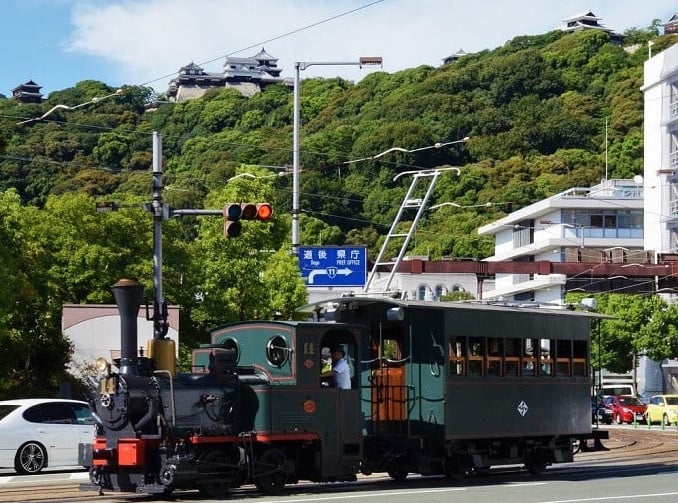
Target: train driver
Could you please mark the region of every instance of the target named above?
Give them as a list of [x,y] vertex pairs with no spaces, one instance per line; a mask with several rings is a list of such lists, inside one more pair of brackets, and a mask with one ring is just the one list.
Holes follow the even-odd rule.
[[345,358],[345,352],[342,347],[337,345],[330,348],[330,353],[332,361],[332,366],[330,370],[322,373],[321,377],[326,378],[332,378],[333,386],[339,389],[351,389],[350,372],[349,366]]

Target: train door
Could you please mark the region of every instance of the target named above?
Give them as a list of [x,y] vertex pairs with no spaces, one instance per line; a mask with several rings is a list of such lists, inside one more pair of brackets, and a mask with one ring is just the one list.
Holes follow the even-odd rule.
[[355,473],[361,454],[361,438],[363,423],[360,408],[360,388],[358,374],[359,361],[357,340],[348,332],[330,332],[321,340],[321,392],[323,396],[323,403],[327,404],[324,420],[323,437],[322,470],[325,475]]
[[370,349],[371,349],[370,369],[371,435],[401,435],[407,433],[408,405],[407,380],[406,371],[409,352],[409,342],[405,337],[400,327],[385,328],[381,323],[371,331]]

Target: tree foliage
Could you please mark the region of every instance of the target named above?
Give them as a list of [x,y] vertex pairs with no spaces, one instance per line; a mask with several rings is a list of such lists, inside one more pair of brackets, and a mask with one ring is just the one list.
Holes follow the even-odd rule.
[[[218,208],[227,201],[272,201],[276,216],[270,225],[246,221],[241,239],[224,240],[219,217],[169,219],[164,224],[164,278],[167,301],[182,305],[182,339],[189,346],[204,342],[205,331],[216,325],[249,317],[294,316],[294,308],[306,301],[290,246],[293,97],[288,85],[274,85],[248,98],[231,89],[212,89],[201,98],[179,103],[162,103],[146,87],[124,86],[119,90],[96,80],[84,80],[73,87],[51,93],[43,103],[25,104],[0,96],[0,270],[6,279],[0,287],[0,335],[3,344],[1,396],[22,389],[34,394],[55,385],[68,358],[68,343],[61,334],[59,316],[65,302],[111,302],[110,286],[122,276],[135,276],[152,292],[152,219],[143,206],[150,200],[153,130],[162,134],[165,199],[174,208]],[[645,29],[629,29],[625,48],[613,43],[605,32],[594,30],[515,37],[504,46],[470,55],[441,67],[421,66],[390,74],[374,71],[357,84],[340,79],[304,79],[301,86],[300,218],[303,243],[366,245],[373,260],[417,172],[438,167],[460,166],[461,175],[441,175],[428,205],[449,202],[468,207],[425,212],[408,253],[481,259],[492,254],[492,242],[477,235],[477,227],[572,186],[589,186],[607,173],[609,178],[630,177],[642,171],[643,155],[643,65],[647,55],[642,44],[651,40],[655,54],[677,42],[678,35],[658,35],[656,19]],[[638,304],[631,299],[614,298],[609,307],[630,317],[603,332],[605,366],[624,368],[634,351],[656,356],[676,354],[672,307]],[[94,201],[114,198],[124,205],[120,212],[95,214]],[[56,109],[46,120],[30,121],[61,103],[75,109]],[[410,197],[422,198],[426,189],[418,185]],[[246,172],[261,178],[231,178]],[[467,143],[448,144],[468,136]],[[659,344],[652,332],[664,334]]]

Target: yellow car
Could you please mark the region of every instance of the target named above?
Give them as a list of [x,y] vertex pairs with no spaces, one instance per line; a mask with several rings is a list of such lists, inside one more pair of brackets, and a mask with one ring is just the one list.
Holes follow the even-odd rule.
[[652,424],[654,422],[662,423],[666,425],[678,424],[678,395],[655,395],[649,401],[645,415],[648,424]]

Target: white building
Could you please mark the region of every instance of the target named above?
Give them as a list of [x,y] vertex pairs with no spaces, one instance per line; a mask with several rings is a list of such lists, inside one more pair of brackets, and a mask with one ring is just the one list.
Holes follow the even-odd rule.
[[[475,298],[481,298],[483,294],[479,290],[481,284],[476,274],[472,273],[446,271],[444,265],[445,261],[429,261],[428,257],[416,256],[404,257],[397,272],[390,279],[391,271],[377,272],[370,293],[379,292],[390,292],[402,299],[435,301],[452,292],[467,292]],[[360,295],[364,293],[363,287],[317,287],[307,286],[309,303],[317,302],[336,298],[346,295]],[[485,287],[492,287],[494,282],[490,280],[485,280]],[[391,279],[388,290],[385,284]]]
[[674,44],[666,50],[652,56],[644,64],[644,84],[641,90],[644,94],[644,174],[646,195],[644,220],[645,234],[645,248],[660,253],[678,254],[678,44]]
[[[72,353],[68,371],[77,378],[82,378],[88,375],[97,357],[103,357],[109,360],[120,356],[121,344],[121,324],[119,311],[116,305],[64,304],[62,312],[62,330],[64,334],[72,344]],[[145,351],[149,340],[153,339],[154,333],[151,308],[148,319],[143,305],[137,316],[137,345]],[[167,336],[175,342],[175,347],[178,357],[179,339],[179,306],[168,306],[168,317],[167,321],[169,325]]]
[[[590,188],[572,188],[548,198],[523,208],[478,229],[480,235],[493,235],[495,239],[495,254],[483,260],[492,261],[534,261],[602,263],[609,262],[644,261],[643,196],[642,176],[632,180],[603,180],[600,184]],[[495,289],[483,292],[483,298],[562,304],[566,280],[565,274],[497,274],[495,278]]]
[[[675,255],[678,251],[678,43],[667,49],[648,58],[644,65],[644,83],[641,90],[644,94],[644,153],[645,205],[644,219],[645,233],[645,249],[655,250],[656,255]],[[638,375],[648,391],[678,390],[678,359],[657,362],[641,359]],[[675,301],[675,295],[671,295],[670,301]]]

